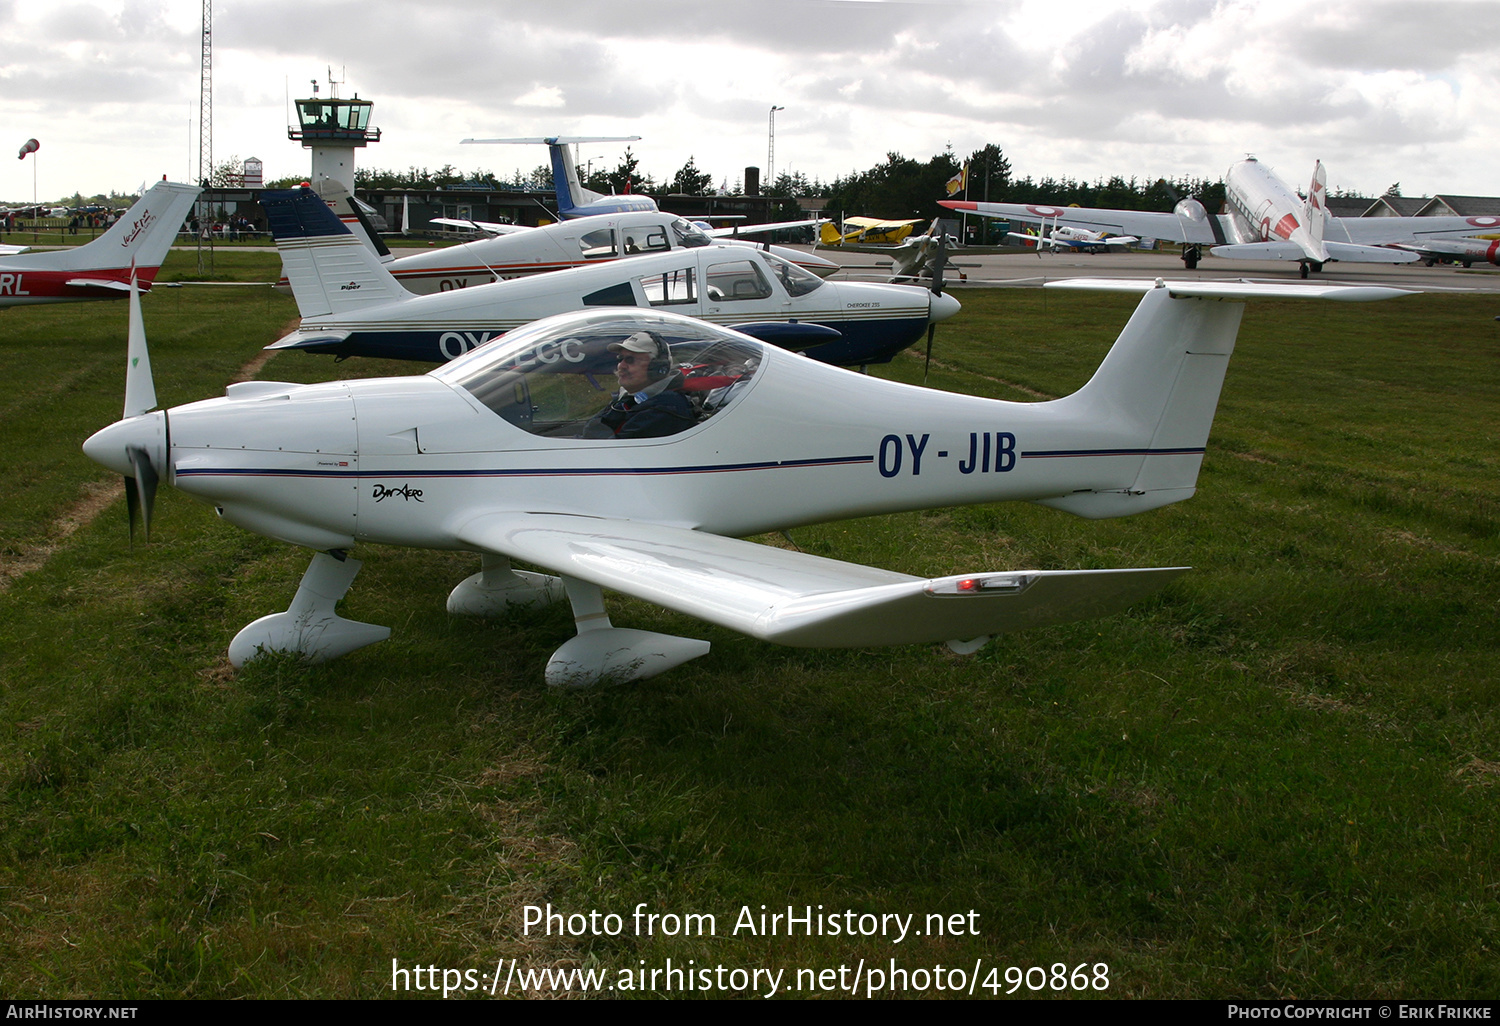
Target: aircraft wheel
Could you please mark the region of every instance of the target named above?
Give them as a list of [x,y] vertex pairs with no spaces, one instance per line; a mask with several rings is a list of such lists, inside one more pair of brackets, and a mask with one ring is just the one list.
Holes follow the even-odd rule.
[[1310,266],[1311,271],[1315,273],[1321,273],[1324,268],[1324,264],[1320,262],[1312,262]]
[[1195,269],[1198,263],[1199,257],[1199,250],[1195,247],[1190,247],[1184,250],[1182,258],[1185,265],[1186,269],[1191,270]]
[[1465,269],[1472,267],[1472,261],[1468,260],[1462,260],[1462,265]]
[[1431,267],[1435,266],[1437,261],[1434,259],[1428,259],[1424,261],[1424,262],[1427,267]]
[[1309,277],[1309,268],[1308,263],[1304,262],[1299,265],[1300,271],[1300,278],[1305,279]]

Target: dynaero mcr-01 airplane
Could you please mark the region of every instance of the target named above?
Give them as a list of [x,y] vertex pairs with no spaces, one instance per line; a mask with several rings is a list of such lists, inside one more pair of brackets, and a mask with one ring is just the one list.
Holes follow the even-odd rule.
[[1202,246],[1211,246],[1212,255],[1228,258],[1298,261],[1303,278],[1330,261],[1402,263],[1415,261],[1418,256],[1385,246],[1472,235],[1500,227],[1500,217],[1398,217],[1338,218],[1327,215],[1322,164],[1317,162],[1306,201],[1301,198],[1268,168],[1253,157],[1230,166],[1226,176],[1227,213],[1210,216],[1196,199],[1184,199],[1169,213],[986,202],[940,201],[941,206],[1000,218],[1083,227],[1183,243],[1183,261],[1190,270],[1197,265]]
[[410,294],[310,189],[263,192],[262,202],[302,317],[300,326],[270,348],[431,361],[446,361],[521,325],[544,316],[594,306],[658,307],[729,325],[824,361],[851,364],[883,363],[922,337],[929,325],[953,315],[961,306],[955,298],[912,286],[826,281],[760,249],[720,244],[681,249],[422,296]]
[[[708,642],[612,625],[601,589],[610,588],[769,642],[802,647],[858,647],[947,641],[956,652],[972,652],[997,633],[1109,614],[1158,589],[1185,569],[987,570],[928,579],[739,540],[754,534],[836,519],[1004,500],[1029,501],[1090,518],[1122,517],[1192,496],[1246,296],[1382,299],[1399,291],[1290,284],[1117,282],[1146,295],[1092,379],[1075,394],[1048,402],[1016,403],[952,394],[876,379],[799,357],[725,328],[657,309],[593,308],[538,321],[424,376],[298,384],[260,381],[230,385],[226,396],[157,411],[138,303],[133,301],[123,419],[84,442],[88,457],[126,476],[128,506],[150,526],[158,483],[172,484],[238,526],[315,552],[289,608],[246,625],[228,646],[233,665],[278,650],[331,659],[390,636],[389,628],[344,619],[335,611],[361,567],[348,551],[361,543],[475,552],[482,563],[447,599],[451,613],[497,616],[512,606],[568,599],[579,633],[555,651],[545,669],[549,684],[571,686],[645,678],[707,653]],[[671,406],[670,429],[633,434],[630,419],[653,405],[658,415]],[[539,565],[552,574],[512,571],[511,559]]]
[[114,225],[93,241],[78,247],[0,257],[0,306],[124,298],[129,293],[132,267],[141,286],[148,289],[200,191],[199,187],[162,181],[152,186]]
[[633,211],[657,211],[658,207],[652,197],[636,195],[605,195],[586,189],[581,185],[570,146],[576,144],[607,142],[639,142],[640,136],[613,137],[557,136],[533,138],[479,139],[472,138],[461,140],[461,144],[540,144],[549,147],[559,216],[565,218]]

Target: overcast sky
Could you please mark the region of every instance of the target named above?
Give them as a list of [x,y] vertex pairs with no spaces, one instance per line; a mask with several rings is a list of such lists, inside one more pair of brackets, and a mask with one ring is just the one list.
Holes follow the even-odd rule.
[[[1122,0],[1087,3],[1068,0],[764,0],[749,6],[666,0],[554,0],[550,2],[214,0],[214,158],[259,156],[269,178],[308,173],[310,154],[286,138],[287,96],[307,96],[311,80],[343,75],[342,95],[371,99],[383,139],[358,155],[360,167],[488,168],[502,175],[546,162],[543,149],[458,145],[465,136],[634,135],[642,169],[668,179],[686,160],[732,184],[748,164],[766,168],[769,107],[776,104],[776,167],[826,179],[872,167],[889,151],[924,160],[950,146],[961,156],[991,141],[1003,148],[1017,176],[1220,177],[1231,162],[1251,151],[1300,189],[1321,157],[1331,187],[1374,194],[1399,181],[1405,194],[1500,194],[1500,4],[1490,0],[1245,0]],[[201,5],[199,0],[0,0],[0,73],[10,153],[35,136],[40,153],[1,163],[0,198],[15,202],[32,196],[34,158],[39,198],[136,188],[154,179],[192,180],[197,175]],[[582,153],[613,167],[624,151],[620,144],[597,144]]]

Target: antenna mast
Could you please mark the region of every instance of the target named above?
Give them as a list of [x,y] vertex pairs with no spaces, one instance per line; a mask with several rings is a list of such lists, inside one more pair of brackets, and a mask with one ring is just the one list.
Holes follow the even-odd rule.
[[202,6],[200,93],[200,136],[198,177],[200,185],[207,187],[213,172],[212,138],[213,134],[212,111],[211,0],[203,0]]

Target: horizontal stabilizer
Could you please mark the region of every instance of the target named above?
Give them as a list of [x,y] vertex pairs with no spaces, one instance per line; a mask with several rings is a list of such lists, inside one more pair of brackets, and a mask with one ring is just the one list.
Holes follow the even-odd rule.
[[[66,281],[66,287],[73,288],[98,289],[126,294],[130,293],[130,282],[108,279],[73,278]],[[149,291],[149,283],[141,282],[141,291]]]
[[339,332],[319,332],[315,334],[301,335],[293,333],[264,348],[268,350],[291,350],[295,349],[316,351],[343,343],[350,333],[346,331]]
[[1331,257],[1337,261],[1399,264],[1413,262],[1419,258],[1417,254],[1378,246],[1370,246],[1326,241],[1325,245]]
[[859,647],[951,641],[1111,614],[1159,589],[1187,568],[1098,571],[1012,571],[927,579],[671,526],[558,514],[495,513],[482,515],[458,526],[455,534],[462,544],[533,563],[599,586],[614,589],[763,640],[798,647]]
[[1210,251],[1213,256],[1228,259],[1250,259],[1300,261],[1309,259],[1306,251],[1294,243],[1286,242],[1266,241],[1268,242],[1243,243],[1213,246]]
[[1290,298],[1325,299],[1343,301],[1376,301],[1417,294],[1411,290],[1374,286],[1351,286],[1330,284],[1228,281],[1174,281],[1135,279],[1073,278],[1045,283],[1045,288],[1144,293],[1156,288],[1166,288],[1173,298],[1206,298],[1215,299]]

